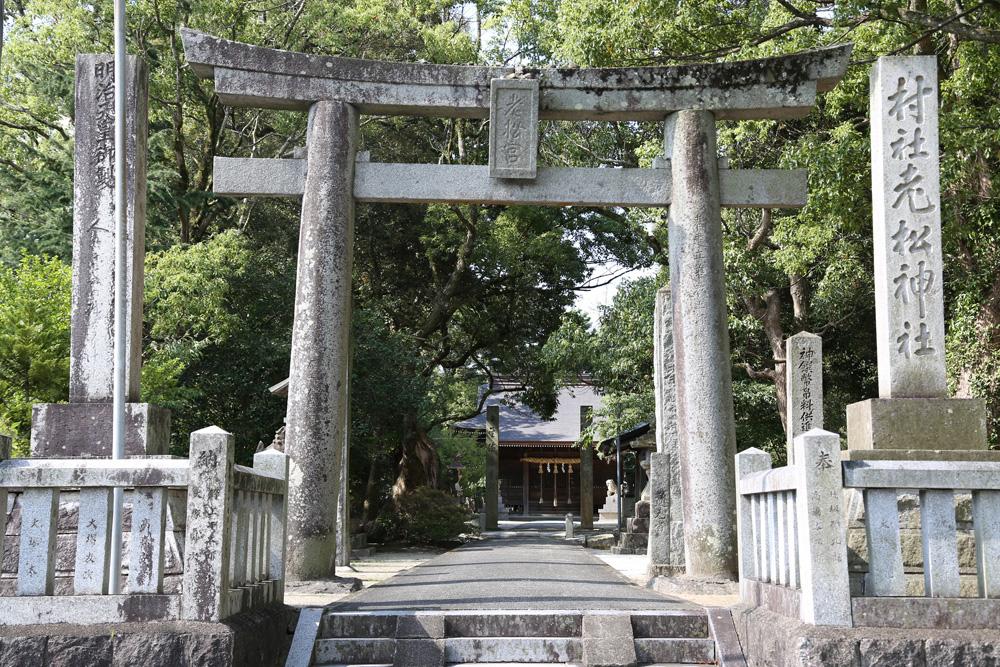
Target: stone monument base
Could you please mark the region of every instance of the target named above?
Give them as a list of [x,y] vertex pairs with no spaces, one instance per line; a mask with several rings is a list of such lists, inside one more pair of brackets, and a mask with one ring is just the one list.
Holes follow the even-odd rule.
[[[30,447],[32,457],[112,457],[112,423],[113,403],[66,403],[62,404],[38,404],[33,407]],[[162,407],[146,403],[127,403],[126,408],[126,455],[165,455],[169,453],[170,437],[170,411]]]
[[753,609],[740,604],[731,611],[747,663],[751,667],[794,667],[874,665],[993,665],[1000,650],[1000,633],[995,630],[968,630],[880,628],[841,628],[808,625],[759,607]]
[[141,665],[145,667],[175,667],[179,665],[202,665],[214,667],[240,667],[246,665],[277,667],[283,666],[299,611],[283,605],[277,604],[236,615],[219,623],[180,621],[86,625],[61,624],[0,627],[0,664],[11,667],[50,665]]
[[986,411],[984,402],[978,399],[911,398],[879,398],[857,402],[847,406],[847,441],[849,450],[985,450],[987,446]]
[[617,496],[608,496],[604,505],[598,512],[599,517],[598,520],[604,522],[613,522],[617,523],[618,517],[618,504]]

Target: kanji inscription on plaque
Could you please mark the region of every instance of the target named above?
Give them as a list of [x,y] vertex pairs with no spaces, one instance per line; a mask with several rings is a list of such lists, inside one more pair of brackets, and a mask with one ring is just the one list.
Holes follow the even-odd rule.
[[490,176],[496,178],[532,179],[536,177],[539,105],[539,83],[537,79],[492,79],[491,84],[489,167]]

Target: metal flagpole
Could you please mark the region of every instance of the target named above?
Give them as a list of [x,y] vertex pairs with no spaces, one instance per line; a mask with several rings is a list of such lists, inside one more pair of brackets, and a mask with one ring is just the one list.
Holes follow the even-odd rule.
[[[127,84],[125,31],[126,21],[126,11],[125,0],[114,0],[115,138],[115,287],[114,350],[112,451],[113,459],[123,459],[125,454],[125,374],[127,299],[127,255],[126,150],[126,88]],[[109,594],[118,594],[120,590],[122,539],[123,488],[115,487],[113,498],[111,552],[109,562]]]

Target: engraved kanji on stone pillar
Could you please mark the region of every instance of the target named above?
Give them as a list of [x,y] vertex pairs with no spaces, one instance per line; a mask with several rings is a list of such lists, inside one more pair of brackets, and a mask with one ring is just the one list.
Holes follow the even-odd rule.
[[496,178],[531,179],[536,178],[539,110],[539,81],[535,79],[492,79],[491,84],[489,164],[489,176]]
[[787,398],[786,435],[787,459],[789,464],[794,464],[794,438],[814,428],[823,428],[822,340],[820,336],[806,332],[801,332],[786,339],[786,361],[785,365]]
[[909,397],[934,398],[947,396],[945,357],[938,138],[938,91],[936,58],[932,56],[879,58],[871,73],[871,113],[876,312],[879,395],[883,398]]
[[[115,209],[114,198],[114,61],[110,54],[80,54],[76,62],[73,278],[70,361],[70,401],[75,402],[105,402],[112,400],[114,328]],[[126,88],[126,179],[128,248],[127,271],[128,295],[126,337],[126,379],[127,401],[139,401],[141,353],[146,190],[147,78],[145,63],[132,55],[127,63],[128,84]]]

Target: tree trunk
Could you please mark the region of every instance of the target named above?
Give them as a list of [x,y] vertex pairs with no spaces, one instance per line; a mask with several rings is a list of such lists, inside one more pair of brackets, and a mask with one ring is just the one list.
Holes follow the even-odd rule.
[[362,528],[367,532],[369,528],[369,523],[374,520],[378,513],[380,507],[378,507],[377,490],[376,462],[374,460],[370,462],[365,491],[361,521]]
[[779,290],[771,289],[762,298],[750,297],[745,300],[749,312],[762,323],[771,350],[773,361],[773,368],[755,370],[748,364],[744,367],[751,379],[759,381],[771,381],[775,386],[779,417],[783,429],[787,429],[787,396],[784,343],[784,332],[781,322],[781,299]]
[[415,415],[408,414],[404,416],[406,426],[398,475],[392,489],[392,498],[396,499],[420,486],[429,486],[437,489],[439,460],[434,443],[420,424]]

